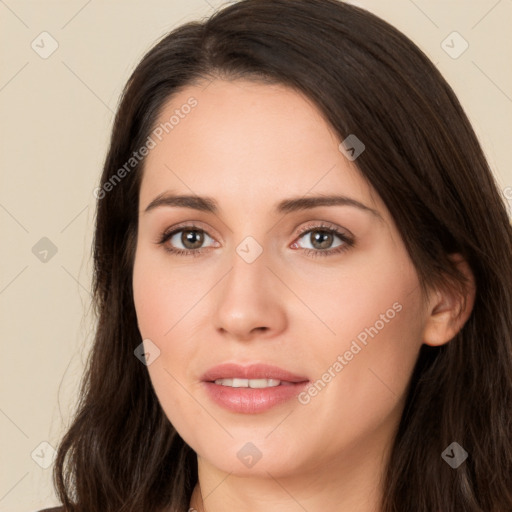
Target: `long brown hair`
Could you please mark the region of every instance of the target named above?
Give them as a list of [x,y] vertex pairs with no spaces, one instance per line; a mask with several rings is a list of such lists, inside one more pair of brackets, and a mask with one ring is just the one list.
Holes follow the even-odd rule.
[[[357,161],[358,168],[384,201],[395,221],[424,289],[449,283],[464,289],[464,279],[447,256],[456,252],[463,255],[475,276],[477,293],[472,314],[460,332],[448,344],[435,348],[423,345],[407,391],[406,403],[385,475],[383,512],[503,512],[512,510],[512,232],[506,209],[473,129],[449,85],[420,49],[396,29],[367,11],[333,0],[243,0],[221,10],[203,22],[191,22],[172,31],[146,54],[126,84],[116,118],[100,184],[94,244],[94,304],[99,323],[81,387],[76,415],[59,448],[54,470],[55,487],[67,512],[185,511],[198,476],[196,457],[167,419],[152,388],[146,367],[133,355],[141,341],[133,302],[132,275],[137,232],[137,216],[143,158],[115,184],[112,178],[147,140],[165,103],[179,90],[204,78],[250,79],[284,84],[309,96],[342,139],[353,133],[366,144]],[[440,455],[454,441],[469,453],[465,462],[454,470]]]

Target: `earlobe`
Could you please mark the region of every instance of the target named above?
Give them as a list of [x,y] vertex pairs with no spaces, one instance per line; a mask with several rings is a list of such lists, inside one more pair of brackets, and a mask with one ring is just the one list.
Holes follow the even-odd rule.
[[465,285],[465,295],[456,285],[447,285],[443,290],[433,290],[429,298],[426,322],[423,335],[423,343],[432,346],[440,346],[447,343],[454,338],[463,327],[472,312],[475,300],[476,288],[474,276],[468,264],[460,254],[454,254],[449,257],[456,265],[459,270],[465,275],[467,281]]

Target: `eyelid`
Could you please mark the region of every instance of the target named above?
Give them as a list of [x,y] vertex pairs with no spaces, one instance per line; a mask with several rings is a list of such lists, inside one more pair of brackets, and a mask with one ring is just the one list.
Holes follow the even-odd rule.
[[[294,236],[298,237],[308,232],[308,230],[318,229],[319,230],[323,228],[330,229],[337,231],[342,231],[348,238],[355,238],[353,234],[348,229],[339,227],[335,224],[325,221],[309,221],[307,224],[296,230]],[[205,232],[209,236],[213,238],[209,233],[210,228],[206,228],[201,221],[186,221],[164,230],[164,231],[161,235],[162,238],[174,234],[181,229],[194,228]]]
[[169,228],[164,230],[160,237],[161,238],[167,237],[174,234],[179,231],[184,230],[191,230],[196,229],[204,232],[213,239],[219,238],[222,239],[222,237],[218,236],[214,237],[209,233],[211,229],[203,225],[201,221],[185,221],[185,222],[177,224]]
[[323,227],[327,230],[331,230],[339,232],[344,235],[348,238],[355,239],[354,235],[347,229],[326,221],[310,221],[310,222],[298,229],[295,236],[300,236],[312,230],[321,230]]

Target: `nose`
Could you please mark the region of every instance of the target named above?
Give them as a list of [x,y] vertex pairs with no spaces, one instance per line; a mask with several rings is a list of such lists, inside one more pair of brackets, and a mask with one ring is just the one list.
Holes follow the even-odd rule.
[[287,325],[287,317],[285,306],[287,300],[286,289],[268,265],[270,263],[264,250],[257,259],[249,263],[235,252],[231,261],[232,265],[230,270],[216,289],[214,320],[216,329],[226,338],[242,341],[248,341],[257,337],[271,338],[283,331]]

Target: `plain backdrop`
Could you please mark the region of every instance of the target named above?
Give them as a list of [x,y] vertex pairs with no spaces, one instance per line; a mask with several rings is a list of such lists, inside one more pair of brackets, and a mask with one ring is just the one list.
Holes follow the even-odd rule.
[[[157,39],[182,23],[208,16],[223,4],[218,0],[113,0],[105,3],[94,0],[40,1],[0,0],[0,157],[1,161],[0,218],[2,245],[0,269],[1,353],[0,419],[1,439],[0,512],[30,512],[58,504],[52,486],[53,454],[76,406],[78,387],[94,331],[95,321],[90,310],[91,252],[95,210],[93,190],[97,186],[120,93],[134,66]],[[503,193],[512,185],[511,149],[512,87],[511,0],[440,1],[428,0],[362,0],[355,3],[379,15],[405,33],[423,49],[453,87],[474,126]]]

